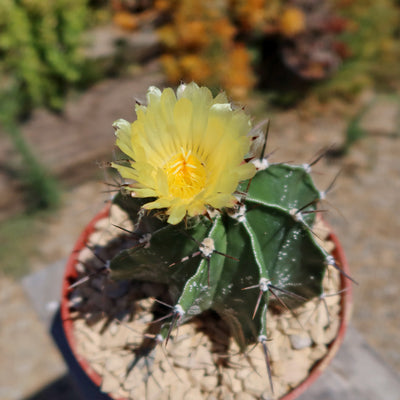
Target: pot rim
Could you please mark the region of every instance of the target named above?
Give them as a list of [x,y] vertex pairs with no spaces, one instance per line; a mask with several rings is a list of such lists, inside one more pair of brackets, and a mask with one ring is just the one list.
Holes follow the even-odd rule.
[[78,238],[68,259],[66,265],[62,283],[62,295],[60,307],[61,321],[66,338],[73,354],[81,367],[92,381],[98,386],[100,387],[103,378],[92,368],[89,362],[76,351],[76,346],[75,337],[73,331],[73,320],[70,315],[69,302],[69,295],[71,291],[71,282],[77,278],[78,274],[75,267],[78,261],[80,251],[87,245],[88,239],[95,229],[95,226],[98,221],[102,219],[110,216],[111,202],[110,202],[99,212],[98,212],[86,226]]
[[[110,217],[111,202],[109,202],[86,226],[76,242],[67,262],[62,283],[62,295],[60,309],[62,326],[68,343],[76,359],[81,367],[92,381],[99,387],[101,386],[102,378],[91,366],[87,360],[76,352],[76,346],[75,337],[73,333],[73,321],[70,316],[69,303],[70,286],[72,281],[77,278],[77,272],[74,266],[77,264],[80,251],[86,246],[89,237],[94,230],[97,222],[102,219]],[[293,389],[278,400],[294,400],[308,389],[317,379],[326,368],[332,360],[343,342],[350,318],[352,305],[352,285],[350,280],[341,273],[340,276],[341,287],[343,291],[341,295],[340,325],[337,335],[328,347],[328,353],[314,365],[306,379]],[[341,243],[328,224],[330,231],[328,238],[335,244],[335,248],[332,254],[344,272],[349,276],[349,266]]]

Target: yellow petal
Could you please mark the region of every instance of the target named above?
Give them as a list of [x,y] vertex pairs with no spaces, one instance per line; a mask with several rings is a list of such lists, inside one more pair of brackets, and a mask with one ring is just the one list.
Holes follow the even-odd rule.
[[134,154],[133,150],[131,146],[131,124],[127,121],[123,119],[118,119],[112,125],[115,130],[116,128],[115,134],[117,138],[116,144],[121,150],[131,158],[134,159]]
[[182,221],[186,214],[186,206],[183,204],[179,204],[181,205],[171,207],[168,212],[169,216],[167,222],[174,225],[177,224]]
[[146,203],[144,206],[145,209],[160,209],[168,207],[170,204],[170,202],[168,200],[164,199],[159,199],[152,202]]

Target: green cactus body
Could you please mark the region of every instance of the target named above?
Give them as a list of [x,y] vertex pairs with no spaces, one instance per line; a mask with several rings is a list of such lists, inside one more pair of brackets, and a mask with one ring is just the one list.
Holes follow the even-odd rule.
[[117,279],[126,278],[167,284],[174,304],[172,321],[165,322],[160,334],[166,339],[175,323],[183,323],[206,310],[213,310],[226,321],[234,338],[243,351],[248,344],[267,339],[266,311],[268,307],[286,307],[293,309],[306,301],[322,294],[322,281],[327,266],[332,259],[318,243],[312,231],[317,204],[321,197],[309,174],[310,166],[295,166],[284,164],[270,164],[264,159],[255,161],[258,171],[252,179],[241,183],[238,188],[238,203],[233,209],[213,210],[206,215],[200,215],[174,225],[161,220],[154,214],[144,214],[140,210],[144,200],[120,193],[113,201],[128,213],[134,224],[140,242],[136,247],[121,252],[110,263],[111,277]]

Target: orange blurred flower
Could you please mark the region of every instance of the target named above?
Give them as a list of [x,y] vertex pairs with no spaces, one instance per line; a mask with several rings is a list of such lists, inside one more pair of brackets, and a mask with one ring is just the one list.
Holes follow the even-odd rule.
[[181,78],[185,81],[193,81],[197,82],[201,84],[207,82],[211,75],[211,69],[209,64],[201,55],[193,54],[188,54],[181,57],[180,61],[180,65],[182,69],[183,73],[183,77]]
[[182,23],[177,26],[179,38],[180,46],[189,49],[201,49],[207,46],[210,42],[210,38],[205,21],[197,20],[191,21],[186,21]]
[[233,48],[229,55],[229,59],[222,68],[222,78],[223,86],[235,100],[245,100],[250,90],[254,87],[256,80],[252,71],[249,52],[243,43],[237,43]]
[[182,72],[180,67],[178,61],[175,56],[168,54],[164,54],[166,55],[161,56],[161,63],[164,69],[164,71],[166,75],[169,82],[174,84],[180,82],[182,79]]
[[288,7],[283,13],[280,19],[279,24],[281,34],[287,37],[295,36],[304,31],[306,26],[306,21],[304,13],[298,8],[294,7]]
[[124,11],[118,11],[113,17],[113,22],[118,26],[125,30],[127,30],[132,31],[137,29],[139,25],[137,17],[131,13]]
[[213,22],[213,31],[217,40],[218,40],[224,45],[229,45],[232,41],[237,31],[237,30],[234,26],[229,20],[228,18],[224,17],[223,17]]

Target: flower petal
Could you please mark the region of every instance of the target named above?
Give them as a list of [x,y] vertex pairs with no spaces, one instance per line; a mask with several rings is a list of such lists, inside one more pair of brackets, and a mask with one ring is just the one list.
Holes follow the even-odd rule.
[[185,204],[180,204],[177,206],[172,206],[169,210],[168,212],[169,216],[167,222],[174,225],[177,224],[182,221],[182,220],[185,216],[187,211],[186,208]]
[[133,159],[134,159],[134,153],[130,145],[131,141],[131,124],[127,121],[123,119],[118,119],[112,125],[115,130],[115,134],[117,138],[116,144],[123,152]]

